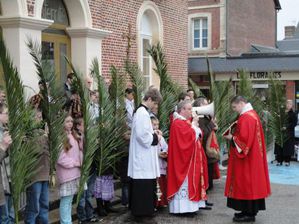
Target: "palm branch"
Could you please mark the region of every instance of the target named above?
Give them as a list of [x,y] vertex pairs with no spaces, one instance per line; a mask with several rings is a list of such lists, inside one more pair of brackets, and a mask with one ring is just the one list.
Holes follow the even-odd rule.
[[188,78],[188,83],[191,88],[194,92],[195,96],[194,97],[196,98],[201,96],[205,96],[204,95],[197,84],[190,78]]
[[[212,71],[212,69],[208,57],[207,59],[207,64],[208,72],[210,83],[210,99],[213,103],[214,101],[215,111],[215,116],[217,119],[218,131],[216,132],[217,138],[221,146],[223,142],[224,142],[222,136],[223,131],[227,129],[232,122],[236,119],[237,115],[233,113],[232,112],[230,105],[230,101],[233,96],[232,80],[231,79],[227,81],[216,81],[215,79],[215,75]],[[233,116],[228,116],[230,114]]]
[[275,138],[275,143],[281,147],[282,147],[284,142],[285,142],[287,137],[285,129],[286,122],[285,101],[285,90],[283,85],[281,81],[276,79],[270,78],[269,83],[271,87],[270,89],[269,100],[269,108],[270,112],[269,121],[269,128],[273,134]]
[[82,194],[84,190],[84,186],[87,182],[90,175],[90,170],[92,163],[94,159],[95,153],[98,147],[97,134],[97,130],[94,126],[94,122],[91,118],[89,111],[89,91],[84,84],[83,75],[80,73],[78,71],[68,59],[66,59],[72,70],[74,74],[74,77],[72,85],[76,90],[80,98],[82,105],[83,116],[84,128],[83,153],[83,160],[81,168],[81,174],[80,181],[77,198],[77,205],[79,202]]
[[16,223],[19,223],[18,213],[20,197],[21,193],[25,191],[25,187],[29,185],[32,177],[35,173],[36,164],[38,155],[34,146],[34,139],[27,131],[33,129],[32,125],[35,123],[33,113],[30,107],[25,103],[24,94],[24,88],[18,72],[14,66],[3,41],[0,41],[0,56],[4,73],[5,88],[7,99],[7,103],[9,111],[9,131],[12,138],[12,143],[9,149],[9,154],[11,174],[11,188],[13,200],[13,204],[15,211],[15,217]]
[[[42,97],[41,107],[44,119],[47,124],[48,130],[48,138],[50,157],[50,175],[52,178],[55,174],[55,166],[65,137],[64,132],[64,120],[66,115],[62,110],[64,102],[64,96],[63,91],[61,87],[57,82],[56,75],[52,71],[50,63],[46,60],[42,60],[40,47],[36,43],[35,45],[30,38],[27,44],[35,64],[39,78],[42,82],[43,88],[41,91]],[[49,85],[49,88],[46,83],[46,81]]]
[[133,62],[129,61],[131,60],[126,59],[125,64],[125,70],[127,74],[128,74],[133,84],[134,98],[135,108],[136,108],[141,104],[142,100],[142,93],[143,93],[145,89],[145,85],[143,76],[142,72],[139,67],[137,63]]
[[96,165],[97,163],[98,176],[102,175],[109,169],[115,170],[115,161],[121,157],[123,153],[119,148],[123,147],[125,142],[123,136],[126,131],[125,122],[126,116],[125,114],[123,100],[124,102],[124,86],[123,79],[119,75],[118,71],[115,67],[111,67],[112,79],[110,90],[111,95],[109,95],[108,87],[106,85],[102,76],[100,76],[98,61],[95,59],[92,64],[91,72],[97,80],[99,95],[100,114],[98,124],[97,123],[98,131],[98,143],[99,141],[98,150],[96,156]]
[[169,128],[170,122],[169,115],[174,109],[177,103],[178,95],[182,90],[180,86],[172,80],[168,72],[168,65],[166,61],[164,50],[159,42],[155,45],[151,46],[148,52],[152,58],[154,62],[156,67],[154,70],[159,76],[160,80],[160,89],[161,95],[165,97],[161,103],[160,102],[158,114],[160,122],[160,129],[164,134],[166,139],[168,139],[169,133]]

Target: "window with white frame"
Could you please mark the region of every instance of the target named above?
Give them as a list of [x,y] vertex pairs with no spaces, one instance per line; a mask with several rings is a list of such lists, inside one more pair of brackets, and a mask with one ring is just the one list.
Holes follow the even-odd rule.
[[193,49],[204,49],[208,48],[208,18],[206,17],[199,17],[201,18],[196,18],[192,19],[192,43]]
[[143,73],[145,85],[145,87],[149,87],[151,83],[151,72],[152,68],[151,63],[151,58],[147,50],[150,48],[151,44],[151,36],[148,36],[142,35],[141,42],[141,54],[142,52],[141,59],[141,69]]

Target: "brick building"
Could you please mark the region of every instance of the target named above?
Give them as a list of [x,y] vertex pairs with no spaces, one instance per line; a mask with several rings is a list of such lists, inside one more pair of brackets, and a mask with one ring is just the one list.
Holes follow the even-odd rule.
[[[187,1],[177,0],[91,0],[0,0],[0,6],[1,10],[0,23],[3,38],[15,63],[22,77],[24,84],[37,90],[37,79],[34,66],[25,44],[28,35],[42,45],[43,54],[53,63],[59,79],[63,82],[69,69],[63,59],[63,55],[70,57],[75,66],[79,68],[83,74],[88,75],[91,62],[94,57],[98,58],[101,65],[102,73],[108,79],[110,65],[122,66],[126,56],[127,42],[126,36],[130,36],[131,42],[130,58],[138,63],[143,72],[148,85],[158,85],[159,81],[153,70],[153,63],[146,51],[147,47],[160,41],[165,49],[170,75],[182,85],[187,86],[187,60],[188,56],[187,41]],[[129,34],[129,25],[132,29]]]
[[[207,74],[206,55],[210,58],[211,66],[216,75],[216,79],[221,80],[228,80],[231,76],[236,89],[238,85],[238,69],[246,69],[249,73],[249,77],[253,83],[253,88],[263,96],[267,94],[268,85],[266,81],[270,72],[277,74],[276,77],[284,81],[286,88],[286,94],[287,98],[295,100],[295,91],[299,89],[298,85],[299,77],[299,51],[294,50],[295,41],[299,37],[295,31],[295,27],[286,29],[286,40],[277,43],[276,36],[277,14],[281,8],[278,0],[253,0],[249,1],[235,0],[188,0],[188,42],[189,58],[188,73],[191,78],[201,86],[203,92],[208,92],[209,85]],[[292,47],[289,43],[293,43]]]

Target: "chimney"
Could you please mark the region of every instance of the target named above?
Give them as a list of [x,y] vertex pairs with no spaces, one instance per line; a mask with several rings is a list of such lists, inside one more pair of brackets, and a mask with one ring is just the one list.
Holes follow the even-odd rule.
[[295,32],[296,28],[295,26],[285,26],[285,39],[288,39],[294,37]]

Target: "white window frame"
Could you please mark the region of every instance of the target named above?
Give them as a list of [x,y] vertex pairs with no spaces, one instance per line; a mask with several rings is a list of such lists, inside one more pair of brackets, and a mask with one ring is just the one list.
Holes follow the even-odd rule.
[[[212,20],[211,13],[194,13],[196,14],[191,14],[188,16],[189,30],[188,28],[189,44],[189,50],[192,51],[205,50],[209,50],[211,49],[212,31]],[[207,27],[208,31],[207,36],[207,47],[202,47],[202,39],[200,39],[200,44],[199,48],[195,48],[194,45],[194,21],[198,19],[207,19]],[[202,29],[200,30],[201,34],[200,34],[202,38]]]
[[[193,18],[192,21],[192,47],[194,50],[203,49],[208,49],[209,30],[208,23],[208,18],[206,17],[201,17],[199,18]],[[195,47],[195,35],[194,37],[195,29],[195,21],[196,21],[198,20],[200,25],[199,24],[199,29],[198,29],[200,34],[199,35],[199,39],[198,37],[199,43],[199,47]],[[204,47],[203,44],[203,20],[206,20],[207,22],[207,46]]]
[[147,75],[144,74],[143,59],[144,59],[143,52],[144,48],[143,50],[143,41],[144,39],[149,40],[149,44],[152,45],[152,36],[148,35],[141,34],[140,37],[140,57],[141,61],[140,59],[141,70],[143,74],[144,79],[145,78],[149,78],[149,86],[146,86],[147,89],[151,84],[152,86],[152,60],[150,55],[148,56],[149,62],[149,74]]

